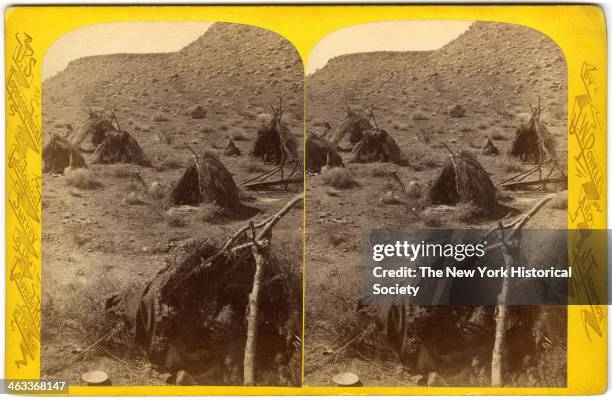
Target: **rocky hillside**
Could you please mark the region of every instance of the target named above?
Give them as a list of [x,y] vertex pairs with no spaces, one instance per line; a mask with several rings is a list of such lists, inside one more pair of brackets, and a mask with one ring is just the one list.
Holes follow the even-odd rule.
[[[446,112],[447,107],[459,103],[467,109],[467,115],[481,113],[502,115],[524,113],[541,97],[543,109],[551,114],[553,118],[564,118],[566,111],[567,83],[567,68],[563,54],[556,44],[545,35],[529,28],[510,24],[486,22],[475,22],[460,36],[437,51],[393,53],[380,52],[346,55],[333,59],[323,68],[308,77],[308,114],[316,122],[341,118],[343,113],[339,106],[345,102],[357,105],[367,105],[376,104],[381,113],[395,121],[411,115],[418,110],[424,118],[430,119]],[[404,122],[410,125],[410,118]]]
[[[414,68],[417,63],[427,58],[430,52],[398,52],[383,51],[379,52],[359,53],[342,55],[329,60],[325,67],[321,69],[311,76],[309,82],[309,93],[324,92],[326,101],[331,104],[340,104],[359,100],[360,96],[367,96],[379,94],[387,83],[392,83],[402,79],[401,76]],[[313,103],[320,103],[321,99],[313,98]]]
[[184,110],[194,105],[201,105],[207,110],[209,116],[255,114],[269,111],[270,104],[275,103],[282,97],[290,112],[299,119],[303,113],[303,66],[297,51],[283,38],[272,32],[259,28],[238,24],[216,23],[204,35],[178,52],[158,54],[118,54],[87,57],[72,61],[65,70],[43,82],[43,123],[46,134],[52,129],[48,124],[59,125],[66,123],[79,126],[85,116],[84,110],[91,106],[97,107],[116,108],[126,117],[137,112],[149,116],[157,112],[166,113],[168,118],[184,114]]

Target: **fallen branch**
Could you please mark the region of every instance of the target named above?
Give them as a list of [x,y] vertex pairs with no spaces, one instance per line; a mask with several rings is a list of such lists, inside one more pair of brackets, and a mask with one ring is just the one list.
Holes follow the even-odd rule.
[[501,185],[502,188],[507,190],[518,189],[527,187],[535,185],[541,185],[549,183],[563,183],[567,180],[563,178],[553,178],[551,179],[542,179],[531,181],[524,181],[509,183]]
[[262,188],[266,188],[272,186],[287,184],[294,183],[299,183],[303,182],[303,178],[292,178],[290,179],[285,179],[273,181],[265,182],[259,182],[243,185],[243,188],[251,190],[261,189]]

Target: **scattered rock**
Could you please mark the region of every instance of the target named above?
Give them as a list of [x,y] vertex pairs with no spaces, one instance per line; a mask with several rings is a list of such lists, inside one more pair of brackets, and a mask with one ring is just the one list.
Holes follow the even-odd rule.
[[401,203],[401,202],[398,197],[394,195],[393,191],[388,191],[379,201],[383,204],[397,204]]
[[461,118],[465,116],[466,111],[464,107],[458,104],[454,106],[450,108],[449,107],[448,113],[450,117],[455,118]]
[[201,119],[205,117],[206,115],[206,111],[202,106],[198,105],[189,108],[188,112],[190,117],[193,119]]

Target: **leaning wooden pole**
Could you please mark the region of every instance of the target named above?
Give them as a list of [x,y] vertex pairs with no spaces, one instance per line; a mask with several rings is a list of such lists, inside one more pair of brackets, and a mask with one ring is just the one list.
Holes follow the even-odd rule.
[[[285,215],[297,204],[304,199],[304,195],[300,194],[295,197],[288,203],[277,213],[266,220],[266,224],[258,234],[255,232],[256,226],[252,223],[250,224],[252,244],[251,249],[253,253],[255,262],[255,270],[252,289],[249,295],[247,313],[247,331],[243,365],[243,383],[246,387],[255,385],[256,353],[256,347],[259,319],[259,303],[261,284],[265,271],[272,229],[281,218]],[[261,243],[267,238],[266,245],[262,246]]]
[[[495,332],[494,343],[491,362],[491,386],[498,387],[503,385],[503,356],[505,348],[505,339],[508,321],[508,308],[509,282],[509,278],[504,278],[495,311]],[[552,195],[543,198],[539,201],[524,215],[516,220],[511,226],[511,230],[508,236],[504,236],[504,228],[509,228],[509,226],[504,226],[500,221],[499,226],[500,244],[488,246],[487,251],[497,247],[501,247],[506,269],[510,268],[520,262],[520,248],[516,236],[527,223],[553,196]]]
[[[498,298],[498,304],[495,309],[495,330],[494,345],[492,353],[491,368],[491,386],[496,387],[502,386],[503,368],[503,358],[505,343],[505,339],[507,327],[507,317],[508,307],[505,303],[508,297],[508,289],[509,283],[507,278],[504,278],[501,291]],[[506,270],[514,264],[513,259],[505,245],[503,251],[503,256],[506,266]]]
[[244,360],[244,386],[255,386],[255,363],[256,347],[259,313],[259,295],[266,262],[264,250],[254,243],[251,247],[254,256],[256,269],[254,274],[252,290],[249,295],[247,315],[247,331]]

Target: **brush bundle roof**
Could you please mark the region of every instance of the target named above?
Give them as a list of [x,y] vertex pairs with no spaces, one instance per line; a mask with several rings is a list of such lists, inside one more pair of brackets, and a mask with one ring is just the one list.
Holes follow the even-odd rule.
[[[364,111],[358,111],[354,110],[347,105],[343,110],[345,111],[345,118],[341,125],[334,131],[328,133],[325,138],[332,144],[338,147],[344,138],[348,135],[348,138],[351,145],[354,145],[362,139],[363,133],[367,130],[372,129],[372,125],[369,118],[366,116]],[[372,109],[370,113],[371,116]]]
[[429,192],[429,199],[432,204],[450,204],[463,203],[472,205],[481,211],[493,213],[500,208],[496,198],[496,189],[488,173],[478,161],[475,155],[467,151],[462,151],[457,154],[451,153],[444,165],[438,176],[434,181]]
[[231,174],[215,154],[209,151],[204,151],[200,156],[194,154],[194,158],[174,187],[170,195],[170,203],[176,205],[188,205],[213,204],[224,209],[231,210],[237,209],[242,206],[239,194],[239,190]]
[[[172,370],[183,369],[195,374],[204,372],[215,366],[222,368],[229,355],[233,363],[240,364],[243,358],[246,338],[245,316],[255,270],[255,259],[248,246],[238,251],[226,250],[219,255],[225,241],[219,239],[199,238],[180,244],[168,257],[167,266],[163,268],[151,279],[136,287],[131,287],[106,299],[105,308],[111,315],[119,318],[134,335],[134,345],[145,353],[152,363]],[[286,299],[293,297],[300,282],[299,276],[293,276],[287,269],[286,260],[270,254],[262,281],[267,282],[263,287],[259,305],[260,321],[257,342],[257,356],[262,370],[273,367],[275,354],[285,352],[286,338],[281,329],[292,313],[292,303]],[[199,353],[206,354],[205,362],[190,359]],[[223,384],[222,378],[210,384]]]
[[43,165],[42,169],[43,173],[48,173],[63,174],[66,168],[70,168],[74,169],[81,168],[86,168],[86,163],[76,147],[70,141],[55,134],[54,134],[46,145],[42,148],[42,157]]
[[297,144],[295,139],[282,119],[283,114],[285,110],[280,101],[278,107],[272,106],[273,115],[269,122],[263,123],[257,133],[257,136],[250,155],[265,162],[278,165],[290,160],[298,160]]
[[306,171],[312,173],[320,173],[323,166],[332,167],[340,167],[344,166],[342,159],[336,150],[335,146],[330,143],[325,139],[314,134],[310,134],[307,139],[306,146]]
[[531,116],[529,120],[518,128],[509,153],[513,157],[519,158],[522,161],[530,162],[538,164],[550,159],[557,160],[556,147],[556,140],[541,121],[541,107],[539,103],[537,107],[531,107]]

